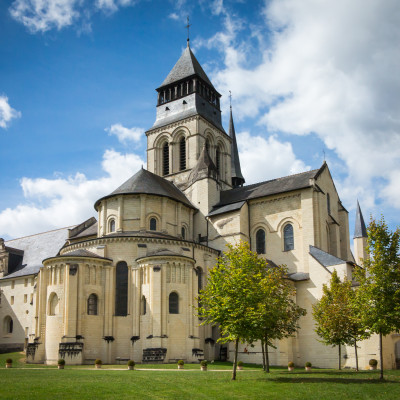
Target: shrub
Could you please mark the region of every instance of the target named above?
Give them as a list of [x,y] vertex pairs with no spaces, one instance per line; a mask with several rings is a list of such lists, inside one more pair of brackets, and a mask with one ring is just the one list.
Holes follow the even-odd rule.
[[378,362],[376,359],[370,359],[369,361],[369,365],[374,367],[377,366]]
[[244,365],[243,361],[238,361],[237,365],[239,366],[243,366]]
[[288,367],[292,367],[291,368],[295,366],[293,365],[295,365],[293,361],[291,361],[288,363]]
[[11,358],[7,358],[6,361],[7,364],[11,364],[13,361]]
[[305,367],[312,367],[312,363],[310,362],[306,362],[305,365]]
[[203,360],[200,362],[201,366],[206,367],[207,365],[207,361],[205,360]]
[[127,363],[127,365],[132,367],[135,366],[135,362],[133,360],[129,360]]
[[183,360],[179,360],[177,363],[178,365],[183,366],[184,365],[184,361]]
[[65,360],[63,359],[59,359],[58,361],[58,365],[65,365]]
[[95,365],[102,365],[102,361],[100,359],[96,359],[95,361]]

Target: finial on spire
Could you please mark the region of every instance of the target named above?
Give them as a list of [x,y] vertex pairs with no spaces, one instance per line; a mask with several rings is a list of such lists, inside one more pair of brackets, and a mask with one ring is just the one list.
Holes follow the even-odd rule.
[[189,25],[189,16],[187,16],[187,25],[185,26],[187,29],[187,47],[189,47],[189,43],[190,39],[189,34],[189,29],[191,25],[190,23]]
[[229,90],[229,94],[230,104],[230,108],[232,111],[232,95],[231,90]]

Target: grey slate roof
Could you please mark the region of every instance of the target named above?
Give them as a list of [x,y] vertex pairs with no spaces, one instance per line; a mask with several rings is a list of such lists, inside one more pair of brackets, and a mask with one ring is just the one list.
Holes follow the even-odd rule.
[[293,281],[302,281],[309,280],[309,273],[299,272],[295,273],[289,274],[288,278]]
[[318,248],[311,245],[309,247],[309,251],[312,256],[322,265],[325,267],[327,267],[341,264],[346,263],[346,261],[341,259],[326,252]]
[[16,271],[0,279],[6,279],[28,275],[34,274],[38,273],[44,259],[51,257],[56,256],[67,240],[69,228],[63,228],[61,229],[55,230],[33,235],[11,240],[5,242],[5,246],[23,250],[24,252],[22,263]]
[[139,194],[148,194],[167,197],[180,202],[191,208],[195,208],[181,191],[171,182],[142,168],[141,170],[134,175],[109,195],[105,196],[98,200],[96,202],[94,206],[97,211],[98,206],[102,200],[118,195]]
[[211,82],[204,71],[194,55],[188,45],[179,59],[164,81],[161,85],[160,88],[179,81],[194,75],[198,75],[198,76],[215,90]]
[[[64,257],[62,258],[69,257],[79,257],[94,258],[101,259],[110,260],[110,259],[103,257],[100,256],[95,253],[89,251],[85,249],[79,249],[57,256],[58,257]],[[47,258],[51,258],[53,257],[49,257]]]
[[240,162],[236,137],[233,119],[232,114],[232,106],[230,109],[229,136],[232,138],[231,149],[231,162],[232,174],[232,178],[238,178],[242,185],[245,181],[241,171]]
[[364,220],[359,203],[357,200],[357,208],[355,225],[354,238],[358,238],[367,237],[367,232]]
[[311,186],[310,179],[315,178],[315,177],[321,169],[317,169],[301,173],[254,184],[221,192],[220,202],[214,207],[216,208],[225,205],[256,198],[268,196],[300,189],[306,188]]
[[208,217],[226,213],[238,210],[245,204],[245,201],[241,201],[241,202],[226,205],[218,208],[214,208],[208,215]]
[[94,224],[80,232],[80,233],[74,236],[71,236],[70,239],[82,238],[83,237],[92,236],[97,235],[98,229],[98,223],[97,220]]
[[170,250],[168,249],[157,249],[159,250],[152,251],[147,253],[146,256],[141,257],[136,260],[138,260],[149,257],[161,257],[165,256],[174,257],[181,257],[188,258],[193,260],[192,257],[187,256]]

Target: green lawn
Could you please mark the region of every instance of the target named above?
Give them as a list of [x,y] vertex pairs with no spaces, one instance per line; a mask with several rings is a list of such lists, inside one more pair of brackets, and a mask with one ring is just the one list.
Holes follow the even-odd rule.
[[[34,365],[26,365],[18,360],[23,358],[22,353],[0,355],[0,380],[1,384],[0,399],[117,399],[255,399],[370,399],[400,399],[400,371],[386,371],[384,383],[379,381],[379,373],[374,371],[363,371],[357,373],[353,371],[315,370],[309,374],[300,368],[290,373],[284,368],[273,368],[271,374],[265,374],[260,367],[249,365],[242,371],[238,371],[237,381],[231,381],[230,365],[226,363],[209,364],[208,372],[201,372],[198,365],[186,364],[184,370],[177,370],[176,365],[136,365],[136,371],[128,371],[124,365],[103,366],[102,370],[96,370],[91,366],[66,366],[65,370],[59,370],[55,367],[46,367]],[[13,369],[5,369],[5,360],[9,357],[13,358]],[[150,371],[141,369],[166,368],[166,371]]]

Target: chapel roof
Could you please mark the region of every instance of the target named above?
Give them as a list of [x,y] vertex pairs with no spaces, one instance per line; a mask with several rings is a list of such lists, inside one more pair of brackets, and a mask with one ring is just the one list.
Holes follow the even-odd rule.
[[200,64],[194,55],[189,45],[188,45],[177,62],[161,85],[160,88],[168,85],[185,79],[191,76],[196,75],[200,77],[204,81],[215,90],[215,89],[211,82],[204,71]]
[[56,256],[64,245],[68,237],[69,227],[59,229],[6,241],[5,242],[6,247],[21,250],[23,251],[23,256],[21,262],[15,268],[15,269],[1,279],[6,279],[30,275],[38,273],[44,259],[51,257]]
[[368,236],[363,216],[358,200],[357,203],[357,208],[355,225],[354,238],[361,238],[365,237],[366,238]]
[[94,206],[96,210],[102,200],[118,195],[141,194],[149,194],[158,196],[167,197],[180,202],[191,208],[195,208],[183,193],[171,182],[142,168],[135,174],[110,194],[101,198],[102,199],[97,200]]
[[239,155],[236,137],[232,113],[232,107],[230,107],[229,133],[232,140],[231,149],[231,171],[233,186],[242,186],[245,181],[241,171]]
[[312,184],[310,180],[315,179],[320,172],[322,167],[323,169],[326,164],[324,164],[321,168],[275,179],[224,191],[221,192],[220,202],[215,206],[211,212],[212,213],[221,207],[230,204],[237,203],[248,200],[287,192],[304,188],[311,187]]
[[314,246],[310,245],[309,248],[309,252],[322,266],[326,267],[343,264],[347,262],[346,261],[326,252]]

